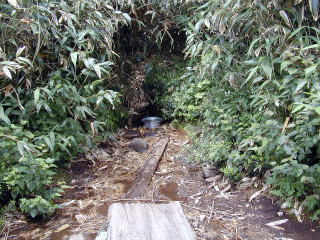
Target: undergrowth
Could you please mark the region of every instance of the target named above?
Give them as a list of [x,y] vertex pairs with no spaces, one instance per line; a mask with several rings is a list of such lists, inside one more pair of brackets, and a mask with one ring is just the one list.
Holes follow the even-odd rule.
[[[1,157],[0,168],[0,204],[4,205],[13,199],[22,212],[31,217],[41,217],[52,215],[58,207],[57,201],[66,185],[57,175],[61,168],[68,167],[70,159],[77,157],[94,147],[96,142],[105,139],[124,122],[128,110],[122,102],[123,83],[119,83],[116,73],[135,52],[126,49],[130,47],[130,39],[140,43],[134,50],[145,51],[154,46],[161,46],[162,41],[168,41],[173,47],[173,40],[169,30],[177,25],[171,21],[184,6],[178,6],[177,2],[160,1],[151,4],[149,1],[99,0],[92,1],[80,0],[73,1],[69,0],[58,1],[44,0],[14,0],[0,2],[0,140],[1,144],[0,153]],[[130,35],[125,29],[133,29]]]
[[0,80],[0,139],[1,143],[0,182],[0,198],[3,203],[13,199],[25,214],[33,217],[51,215],[57,207],[56,201],[66,185],[56,177],[59,168],[68,165],[70,159],[84,152],[100,139],[106,138],[126,116],[126,110],[121,103],[121,90],[123,84],[116,81],[115,69],[124,71],[130,58],[139,51],[146,55],[166,44],[165,48],[174,47],[174,37],[180,33],[186,35],[185,61],[173,61],[173,67],[151,63],[146,67],[145,88],[150,95],[150,99],[166,119],[196,123],[204,127],[203,134],[194,141],[192,158],[198,161],[211,163],[221,168],[225,174],[236,182],[245,176],[263,175],[269,170],[272,176],[266,180],[272,185],[273,193],[282,199],[299,214],[305,209],[312,213],[315,220],[320,214],[319,143],[320,107],[319,62],[320,36],[318,20],[319,6],[302,1],[206,0],[136,1],[112,0],[40,1],[17,0],[0,3]]
[[195,138],[188,158],[205,163],[210,163],[219,167],[225,174],[236,182],[245,176],[264,176],[268,170],[272,174],[266,181],[272,185],[272,193],[281,198],[287,207],[293,208],[296,215],[301,215],[304,209],[312,214],[312,219],[318,219],[320,212],[320,148],[319,128],[320,124],[320,94],[319,75],[320,65],[319,56],[320,42],[317,10],[313,11],[302,1],[295,3],[291,1],[251,1],[233,0],[227,1],[211,0],[196,8],[193,15],[180,21],[187,34],[187,45],[184,53],[191,59],[189,66],[180,80],[180,84],[170,96],[168,105],[173,106],[171,116],[180,121],[192,122],[203,127],[202,136]]

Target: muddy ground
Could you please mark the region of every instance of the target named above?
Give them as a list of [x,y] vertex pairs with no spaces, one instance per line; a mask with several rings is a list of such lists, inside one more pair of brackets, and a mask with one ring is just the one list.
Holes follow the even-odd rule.
[[[282,211],[278,202],[264,193],[251,201],[248,200],[260,189],[254,188],[260,181],[251,179],[247,179],[237,186],[233,185],[220,174],[213,177],[206,181],[203,177],[203,170],[199,164],[187,162],[188,156],[182,153],[182,148],[191,142],[183,131],[177,130],[169,126],[164,126],[155,132],[147,132],[143,129],[138,129],[145,137],[149,147],[147,153],[137,153],[128,147],[131,140],[123,138],[123,131],[116,135],[118,142],[112,147],[108,144],[103,144],[91,154],[86,157],[73,162],[69,173],[70,179],[69,186],[60,202],[63,207],[57,211],[54,217],[44,220],[30,220],[19,214],[10,216],[6,225],[2,232],[2,239],[19,239],[23,240],[32,239],[55,240],[94,240],[98,232],[106,230],[108,226],[107,219],[108,208],[112,202],[124,201],[123,196],[128,191],[156,142],[161,135],[170,135],[170,141],[163,157],[148,189],[144,199],[149,202],[180,201],[187,217],[197,235],[197,239],[220,240],[320,240],[320,228],[318,223],[300,223]],[[270,228],[267,223],[288,218],[286,223]]]

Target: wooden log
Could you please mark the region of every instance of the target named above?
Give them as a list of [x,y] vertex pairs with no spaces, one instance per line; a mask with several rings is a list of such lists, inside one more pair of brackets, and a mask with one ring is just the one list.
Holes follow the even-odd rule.
[[134,181],[133,185],[125,195],[125,198],[134,199],[143,197],[155,171],[156,171],[158,165],[163,155],[167,145],[169,141],[169,136],[162,136],[158,142],[155,146],[152,152],[148,158],[141,172]]
[[99,240],[195,240],[196,238],[194,233],[189,223],[184,214],[179,202],[173,202],[166,204],[131,203],[114,203],[110,206],[108,215],[109,217],[109,225],[107,233],[99,235]]

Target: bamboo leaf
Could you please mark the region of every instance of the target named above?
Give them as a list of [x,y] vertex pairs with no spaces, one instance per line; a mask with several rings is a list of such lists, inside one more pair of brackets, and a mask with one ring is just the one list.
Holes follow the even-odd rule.
[[129,14],[125,13],[123,13],[123,17],[127,20],[127,22],[131,23],[131,16],[130,18]]
[[12,79],[12,75],[8,67],[6,66],[5,65],[2,69],[5,74],[8,78]]
[[279,12],[280,16],[288,26],[291,26],[291,23],[286,12],[283,10],[282,10]]
[[199,32],[199,31],[202,26],[204,22],[204,19],[199,20],[196,24],[194,29],[196,31],[194,32]]
[[72,52],[71,54],[71,58],[72,62],[74,64],[75,68],[76,66],[78,55],[80,53],[76,52]]
[[0,107],[0,119],[4,121],[6,124],[11,125],[11,121],[10,120],[6,115],[4,112],[3,106],[1,104]]
[[296,88],[294,92],[295,93],[296,93],[304,87],[307,82],[307,80],[300,79]]
[[53,149],[55,146],[55,136],[54,132],[51,131],[49,135],[51,143],[52,143]]
[[39,101],[40,93],[40,88],[37,88],[34,92],[34,101],[36,105]]
[[310,77],[310,75],[316,71],[318,66],[318,64],[314,64],[311,66],[306,69],[305,68],[305,73],[306,77]]
[[101,68],[98,64],[94,64],[93,67],[96,73],[101,80]]
[[25,46],[18,48],[18,49],[16,53],[16,57],[19,57],[21,54],[26,48],[26,46]]
[[317,21],[319,18],[319,12],[320,4],[320,0],[309,0],[309,4],[310,10],[313,16],[314,21]]
[[19,7],[19,6],[16,0],[8,0],[8,3],[15,7]]

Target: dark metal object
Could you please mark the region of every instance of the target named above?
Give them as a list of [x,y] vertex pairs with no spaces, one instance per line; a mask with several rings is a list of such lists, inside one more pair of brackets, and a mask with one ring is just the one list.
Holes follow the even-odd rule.
[[156,117],[147,117],[140,120],[144,123],[144,127],[148,129],[152,129],[157,128],[162,124],[160,123],[164,120],[162,118]]

